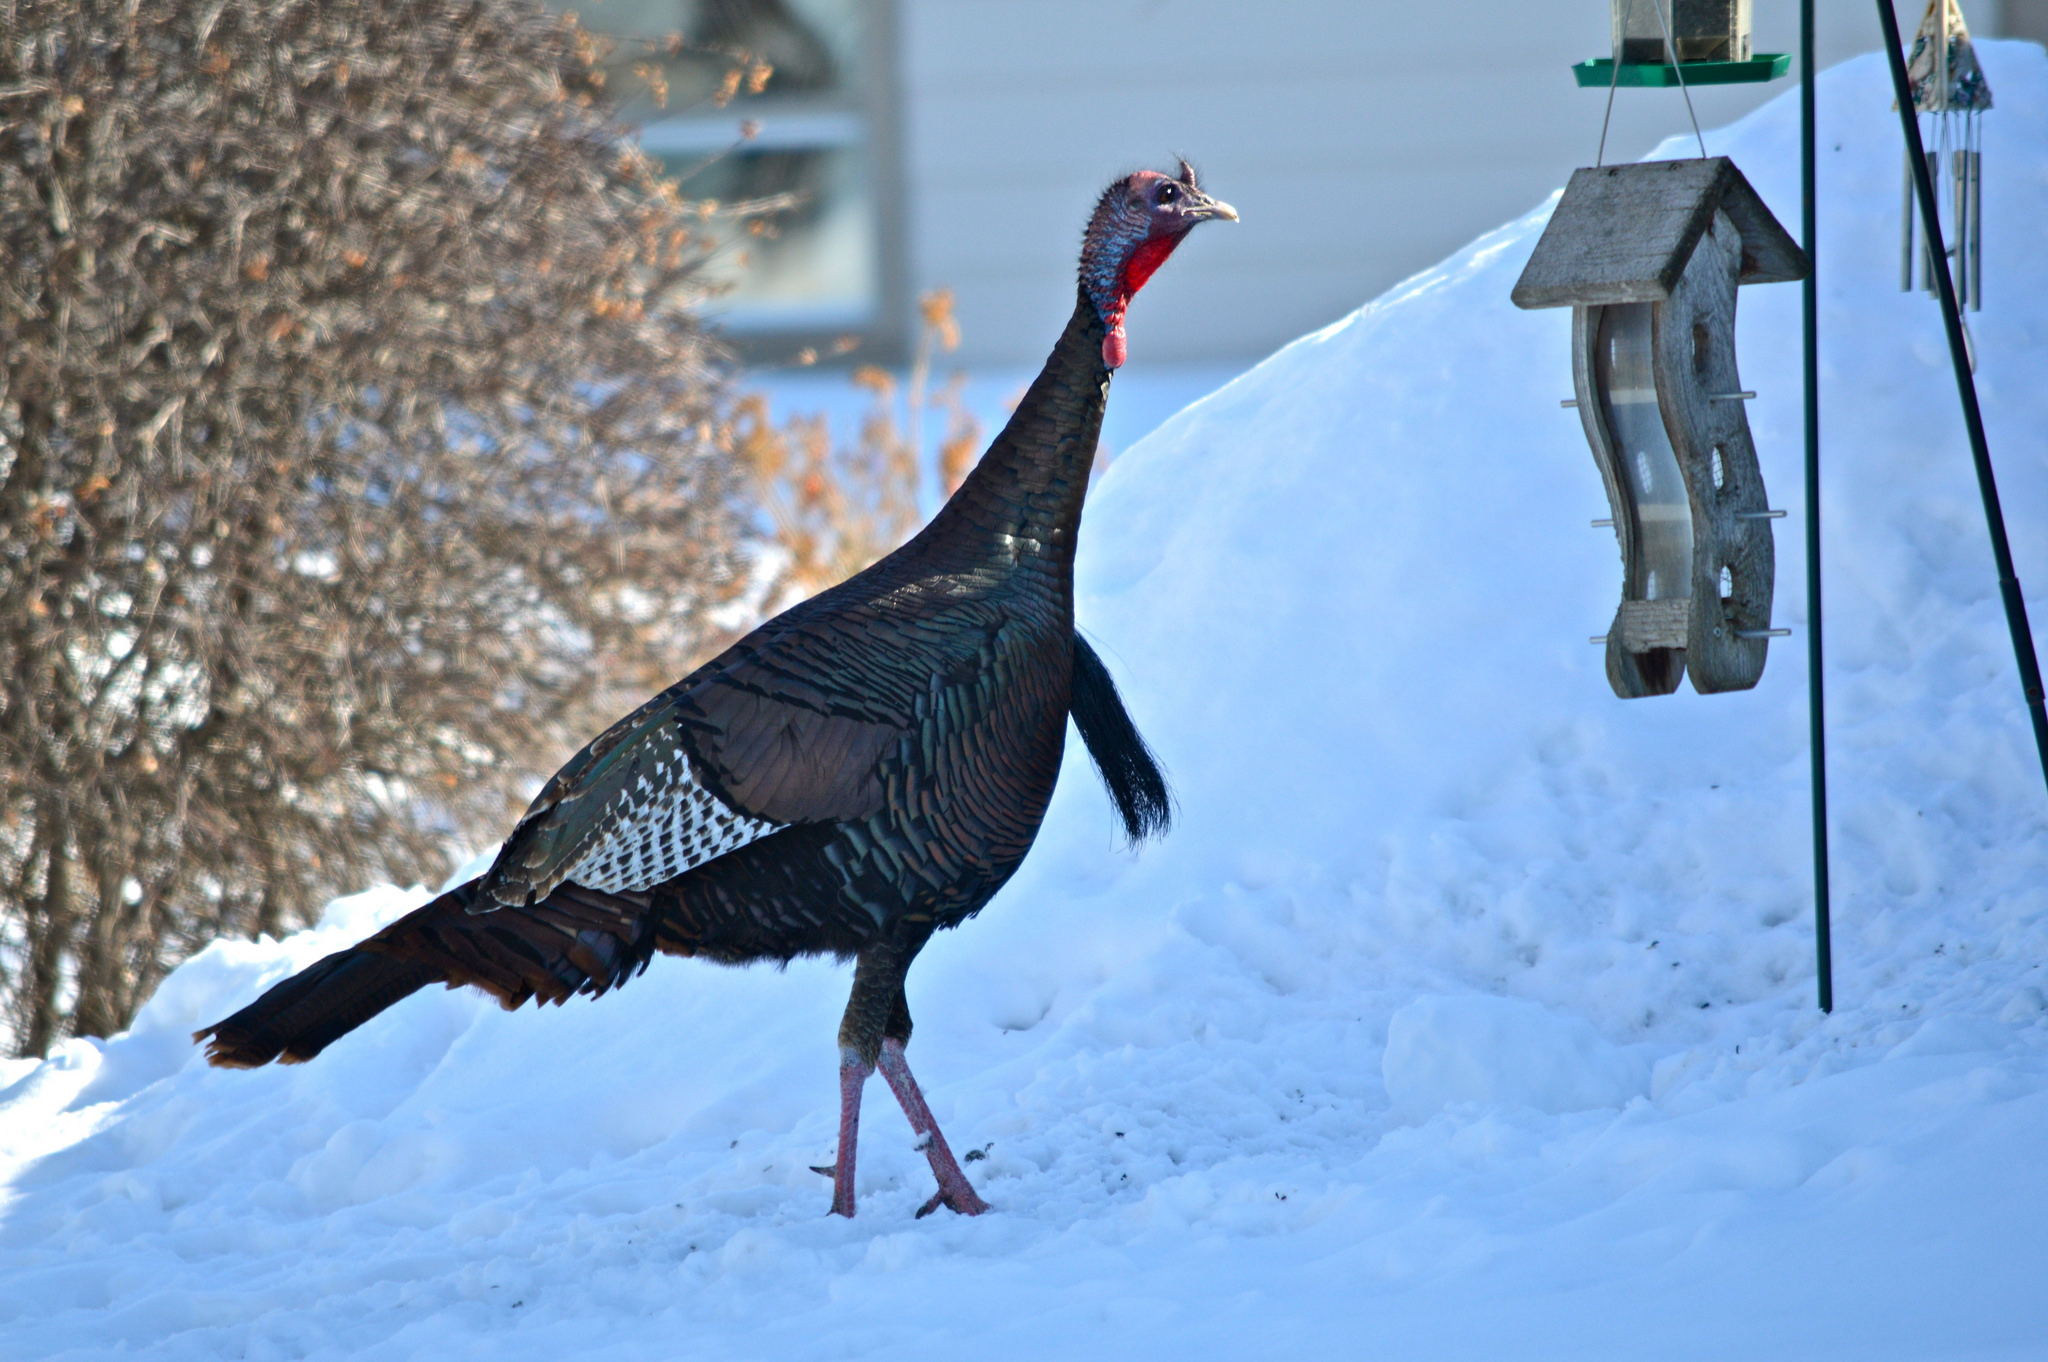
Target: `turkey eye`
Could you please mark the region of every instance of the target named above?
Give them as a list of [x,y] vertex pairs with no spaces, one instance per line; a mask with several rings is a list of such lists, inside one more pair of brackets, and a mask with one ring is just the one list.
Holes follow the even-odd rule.
[[1158,192],[1157,199],[1162,204],[1170,203],[1180,196],[1177,185],[1169,182],[1161,186]]

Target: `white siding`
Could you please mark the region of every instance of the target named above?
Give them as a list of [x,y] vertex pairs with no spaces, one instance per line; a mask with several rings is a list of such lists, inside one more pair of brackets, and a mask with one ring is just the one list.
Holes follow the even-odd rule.
[[[1036,365],[1071,308],[1078,234],[1097,193],[1114,175],[1185,153],[1245,221],[1201,228],[1133,310],[1133,363],[1250,359],[1337,317],[1537,202],[1595,155],[1605,92],[1577,89],[1567,68],[1608,51],[1607,6],[1599,0],[1536,4],[1491,0],[1454,6],[1305,0],[900,0],[901,80],[912,285],[956,289],[968,366]],[[1688,123],[1676,91],[1620,91],[1608,158],[1633,160]],[[1821,5],[1820,63],[1877,47],[1876,13],[1868,4]],[[1704,88],[1693,95],[1702,126],[1721,125],[1794,84],[1790,77],[1768,85]],[[1757,0],[1755,49],[1796,53],[1797,6],[1786,0]],[[1992,23],[1991,4],[1966,5],[1975,30]],[[1923,6],[1907,0],[1901,22],[1910,31]],[[1796,224],[1795,203],[1772,206]]]

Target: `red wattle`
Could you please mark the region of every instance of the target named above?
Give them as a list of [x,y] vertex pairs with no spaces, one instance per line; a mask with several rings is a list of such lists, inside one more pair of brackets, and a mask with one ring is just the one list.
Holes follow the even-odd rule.
[[1123,325],[1119,321],[1105,337],[1102,344],[1102,357],[1105,364],[1110,370],[1116,370],[1125,363],[1127,356],[1126,336]]

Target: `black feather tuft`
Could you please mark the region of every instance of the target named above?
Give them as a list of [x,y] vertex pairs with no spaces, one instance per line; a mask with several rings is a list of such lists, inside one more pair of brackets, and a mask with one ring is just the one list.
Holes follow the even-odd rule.
[[1172,796],[1153,754],[1128,715],[1108,671],[1090,645],[1077,633],[1074,637],[1070,711],[1095,766],[1124,823],[1127,836],[1134,845],[1171,828]]
[[329,955],[277,985],[235,1015],[193,1034],[195,1041],[208,1041],[207,1060],[216,1067],[255,1068],[274,1061],[299,1064],[316,1056],[333,1041],[440,976],[432,966],[353,948]]

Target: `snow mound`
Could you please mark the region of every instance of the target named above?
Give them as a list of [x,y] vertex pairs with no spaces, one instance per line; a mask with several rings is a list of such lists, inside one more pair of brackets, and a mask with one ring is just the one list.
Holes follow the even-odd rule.
[[[303,1068],[209,1071],[184,1034],[423,897],[386,889],[338,902],[318,929],[280,942],[218,942],[173,975],[127,1035],[0,1068],[0,1329],[9,1357],[988,1357],[1977,1357],[2035,1356],[2048,1330],[2040,1225],[2048,1213],[2048,841],[2036,769],[1935,308],[1896,289],[1900,155],[1882,61],[1863,57],[1821,79],[1821,326],[1838,1012],[1815,1012],[1811,968],[1803,647],[1779,642],[1754,692],[1617,702],[1587,639],[1611,619],[1620,580],[1598,479],[1568,411],[1567,316],[1508,304],[1547,204],[1199,401],[1118,460],[1088,512],[1079,614],[1175,780],[1183,819],[1167,843],[1127,855],[1077,746],[1033,858],[981,919],[932,943],[910,978],[918,1073],[995,1215],[913,1221],[929,1176],[886,1096],[868,1106],[856,1222],[825,1218],[844,970],[819,962],[742,972],[668,960],[604,1001],[508,1015],[470,993],[416,994]],[[1972,316],[1983,404],[2023,583],[2048,577],[2048,59],[2037,46],[1986,42],[1985,311]],[[1743,289],[1737,345],[1778,530],[1777,624],[1802,626],[1798,288]],[[1798,220],[1795,92],[1708,141],[1735,159],[1783,221]]]
[[1591,1024],[1579,1017],[1561,1016],[1538,1004],[1511,997],[1473,994],[1420,997],[1390,1015],[1381,1078],[1397,1113],[1425,1117],[1453,1102],[1524,1108],[1558,1114],[1600,1107],[1619,1107],[1648,1090],[1648,1065],[1605,1040]]

